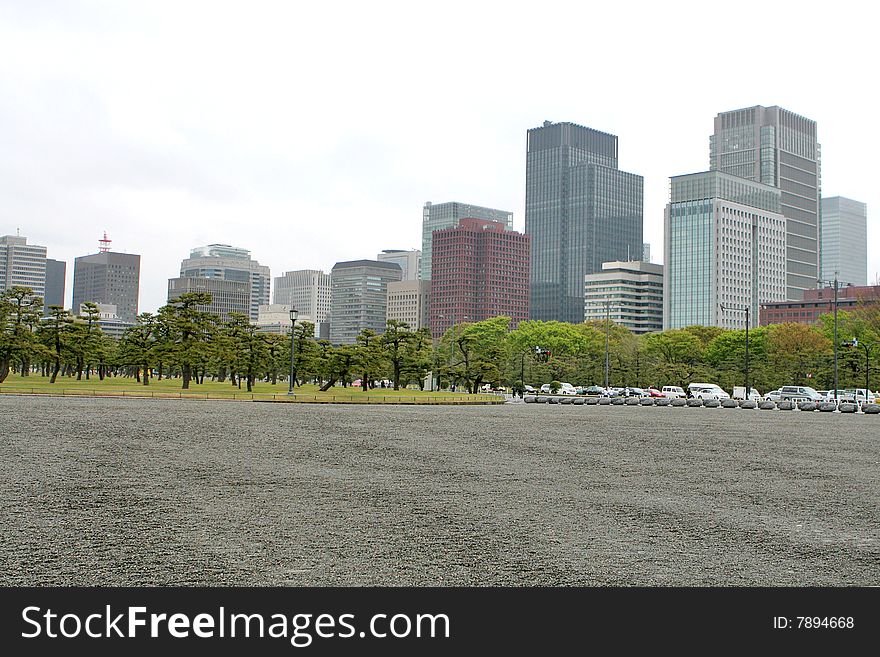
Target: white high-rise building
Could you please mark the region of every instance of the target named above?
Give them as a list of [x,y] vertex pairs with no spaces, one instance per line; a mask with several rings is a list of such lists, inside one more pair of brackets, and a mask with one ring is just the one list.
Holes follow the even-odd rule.
[[613,261],[603,263],[601,272],[585,275],[584,296],[584,313],[585,321],[595,320],[603,321],[607,318],[637,334],[647,333],[662,330],[663,312],[663,266],[642,261]]
[[6,235],[0,237],[0,293],[14,286],[22,286],[30,288],[34,294],[41,297],[45,296],[47,248],[43,246],[27,245],[27,238],[19,236]]
[[671,177],[671,198],[665,212],[664,233],[665,266],[663,330],[699,325],[738,329],[746,327],[746,307],[751,325],[758,325],[760,303],[786,300],[786,218],[781,214],[780,189],[716,171]]
[[249,314],[251,321],[257,321],[259,314],[259,306],[268,304],[270,299],[270,267],[260,265],[258,261],[252,259],[250,250],[223,244],[213,244],[192,249],[190,257],[182,261],[180,272],[181,278],[211,278],[248,284],[250,293]]
[[275,277],[273,303],[296,308],[300,315],[311,318],[310,321],[316,324],[324,323],[329,321],[331,302],[331,280],[330,275],[319,270],[297,270],[285,272],[283,276]]
[[780,189],[780,213],[786,217],[786,298],[794,301],[802,299],[805,290],[815,288],[819,272],[819,206],[821,194],[820,146],[817,140],[817,123],[812,120],[778,106],[755,106],[721,113],[714,118],[714,133],[710,138],[710,168]]

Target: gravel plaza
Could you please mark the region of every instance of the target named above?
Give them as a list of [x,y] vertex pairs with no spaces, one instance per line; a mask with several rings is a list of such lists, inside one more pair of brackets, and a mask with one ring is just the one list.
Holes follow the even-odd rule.
[[525,404],[490,406],[378,406],[274,404],[222,401],[98,399],[0,397],[2,473],[0,508],[4,538],[0,547],[0,585],[365,586],[829,586],[880,585],[880,421],[874,416],[733,409]]

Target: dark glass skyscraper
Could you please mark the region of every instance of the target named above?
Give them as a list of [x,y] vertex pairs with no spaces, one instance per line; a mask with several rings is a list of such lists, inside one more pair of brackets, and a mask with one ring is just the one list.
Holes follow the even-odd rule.
[[584,276],[600,271],[603,262],[637,260],[641,257],[643,242],[643,177],[618,170],[618,148],[616,136],[571,123],[552,123],[546,120],[542,126],[528,130],[525,221],[525,232],[531,236],[531,319],[581,323],[584,319]]

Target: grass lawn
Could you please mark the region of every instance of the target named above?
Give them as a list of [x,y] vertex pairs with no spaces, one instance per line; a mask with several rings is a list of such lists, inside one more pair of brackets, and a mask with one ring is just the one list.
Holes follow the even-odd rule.
[[107,377],[102,381],[96,376],[78,381],[73,377],[59,377],[53,385],[48,377],[32,374],[26,377],[11,373],[0,387],[0,394],[51,394],[69,396],[109,396],[156,397],[259,400],[314,402],[424,403],[443,403],[489,401],[500,400],[496,395],[471,395],[438,391],[403,389],[396,391],[392,389],[373,389],[366,392],[359,388],[337,386],[326,392],[320,392],[317,385],[296,386],[294,399],[288,397],[287,381],[277,383],[255,382],[252,393],[248,393],[244,381],[240,389],[228,380],[223,383],[206,379],[204,385],[191,382],[189,390],[183,390],[181,378],[163,379],[151,379],[147,387],[128,377]]

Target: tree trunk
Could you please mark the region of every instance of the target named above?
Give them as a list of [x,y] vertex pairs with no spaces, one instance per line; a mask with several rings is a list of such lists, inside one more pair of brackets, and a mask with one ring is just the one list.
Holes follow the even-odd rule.
[[55,359],[54,366],[50,381],[50,383],[55,384],[60,368],[60,359]]
[[4,382],[8,376],[10,369],[10,363],[8,359],[4,358],[5,359],[0,360],[0,383]]
[[334,386],[337,381],[336,377],[331,377],[320,389],[321,392],[325,392]]
[[183,365],[182,371],[183,379],[182,385],[182,389],[189,389],[190,385],[191,375],[192,377],[191,366],[187,363]]

